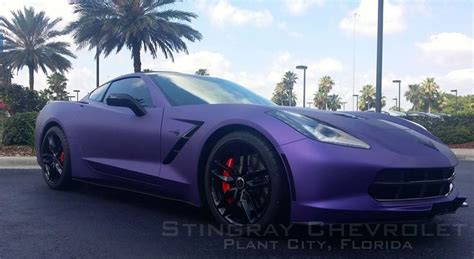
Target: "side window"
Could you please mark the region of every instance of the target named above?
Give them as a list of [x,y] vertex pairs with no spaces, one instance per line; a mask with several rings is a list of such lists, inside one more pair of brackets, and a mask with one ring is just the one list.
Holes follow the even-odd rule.
[[106,89],[107,91],[107,86],[110,84],[108,83],[105,84],[96,89],[89,95],[89,99],[92,100],[100,102],[103,100],[103,96],[104,96]]
[[152,102],[150,94],[148,89],[144,81],[140,78],[125,78],[112,83],[107,92],[106,96],[116,93],[122,93],[127,94],[136,99],[140,103],[142,107],[148,107],[152,106]]

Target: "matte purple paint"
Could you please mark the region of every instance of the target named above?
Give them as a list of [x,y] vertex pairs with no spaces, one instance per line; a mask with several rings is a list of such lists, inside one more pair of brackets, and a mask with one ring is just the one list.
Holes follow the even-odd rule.
[[[360,117],[356,119],[338,113],[298,108],[236,104],[170,106],[166,99],[147,74],[139,73],[125,76],[137,76],[143,78],[152,95],[154,107],[146,108],[148,113],[142,117],[135,116],[132,111],[126,108],[108,106],[103,103],[90,100],[86,97],[82,102],[51,102],[41,111],[36,123],[36,149],[39,153],[40,141],[47,127],[57,123],[64,131],[69,144],[73,178],[124,186],[181,200],[199,206],[203,203],[198,186],[199,178],[198,166],[200,154],[207,140],[220,128],[235,125],[249,127],[257,131],[269,141],[278,153],[287,157],[291,171],[287,172],[290,188],[295,195],[291,202],[291,221],[305,222],[319,220],[329,222],[396,220],[411,214],[417,218],[436,214],[433,207],[451,205],[459,201],[456,188],[446,197],[394,202],[378,202],[369,196],[368,187],[374,180],[376,173],[385,168],[422,168],[455,167],[458,162],[451,150],[428,132],[404,120],[386,115],[373,113],[350,113]],[[307,138],[287,125],[265,113],[273,109],[289,110],[318,119],[352,134],[372,146],[369,150],[323,143]],[[189,140],[170,164],[162,164],[163,160],[180,138],[195,125],[181,120],[203,121],[202,127]],[[379,119],[397,123],[413,130],[432,142],[438,150],[426,146],[419,142],[420,137],[415,137],[404,130],[383,122]]]

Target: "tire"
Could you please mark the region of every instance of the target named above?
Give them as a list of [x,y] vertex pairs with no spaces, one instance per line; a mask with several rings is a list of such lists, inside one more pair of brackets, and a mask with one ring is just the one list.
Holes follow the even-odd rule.
[[[63,131],[58,126],[54,126],[47,131],[42,140],[40,148],[42,173],[45,181],[49,188],[57,190],[61,190],[68,189],[71,185],[72,180],[71,177],[71,164],[69,148],[67,139]],[[53,145],[49,144],[52,139]]]
[[[215,144],[208,157],[205,169],[204,180],[205,195],[209,209],[219,223],[228,226],[245,228],[258,225],[261,229],[267,225],[287,221],[289,194],[285,173],[278,155],[274,151],[272,147],[266,140],[255,134],[245,131],[236,131],[228,134],[223,137]],[[227,164],[221,166],[225,160]]]

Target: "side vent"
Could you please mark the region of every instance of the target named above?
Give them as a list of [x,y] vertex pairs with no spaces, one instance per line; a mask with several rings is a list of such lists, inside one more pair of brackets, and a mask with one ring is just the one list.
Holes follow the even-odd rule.
[[177,120],[189,123],[196,125],[193,127],[181,137],[179,139],[176,143],[172,148],[163,161],[163,164],[170,164],[175,158],[188,141],[199,129],[203,124],[203,122],[201,121],[197,121],[187,120],[177,119]]

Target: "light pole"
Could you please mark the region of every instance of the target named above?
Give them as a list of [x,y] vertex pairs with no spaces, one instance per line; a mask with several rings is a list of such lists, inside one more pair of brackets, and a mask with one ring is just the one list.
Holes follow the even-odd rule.
[[401,80],[392,80],[393,83],[398,83],[398,111],[401,111]]
[[76,93],[76,101],[78,101],[79,95],[80,90],[74,90],[72,91]]
[[455,93],[456,98],[455,99],[455,110],[457,113],[458,109],[458,90],[456,89],[450,91],[454,93]]
[[311,107],[313,103],[314,102],[306,102],[307,105],[308,103],[308,107],[311,108]]
[[[395,107],[397,107],[398,99],[396,97],[392,99],[395,101]],[[398,105],[398,107],[399,107],[399,106]],[[400,111],[400,110],[399,109],[399,111]]]
[[99,86],[99,75],[100,69],[99,71],[100,60],[99,62],[100,56],[100,51],[98,46],[96,49],[96,88],[100,87]]
[[[355,82],[356,58],[356,20],[358,15],[355,11],[354,13],[353,30],[353,83],[353,96],[355,93]],[[353,109],[354,111],[354,107],[353,105]],[[356,105],[357,107],[357,102]]]
[[343,106],[343,111],[345,111],[345,104],[346,106],[347,102],[341,102],[341,103]]
[[356,111],[358,111],[358,101],[359,95],[355,94],[354,93],[353,97],[356,97]]
[[377,35],[377,55],[376,78],[376,112],[381,113],[382,95],[382,58],[383,52],[382,54],[383,44],[383,9],[384,0],[378,0],[378,12]]
[[295,69],[302,69],[304,73],[303,78],[303,107],[305,107],[305,93],[306,77],[306,70],[308,67],[304,65],[299,65],[295,67],[297,68]]

